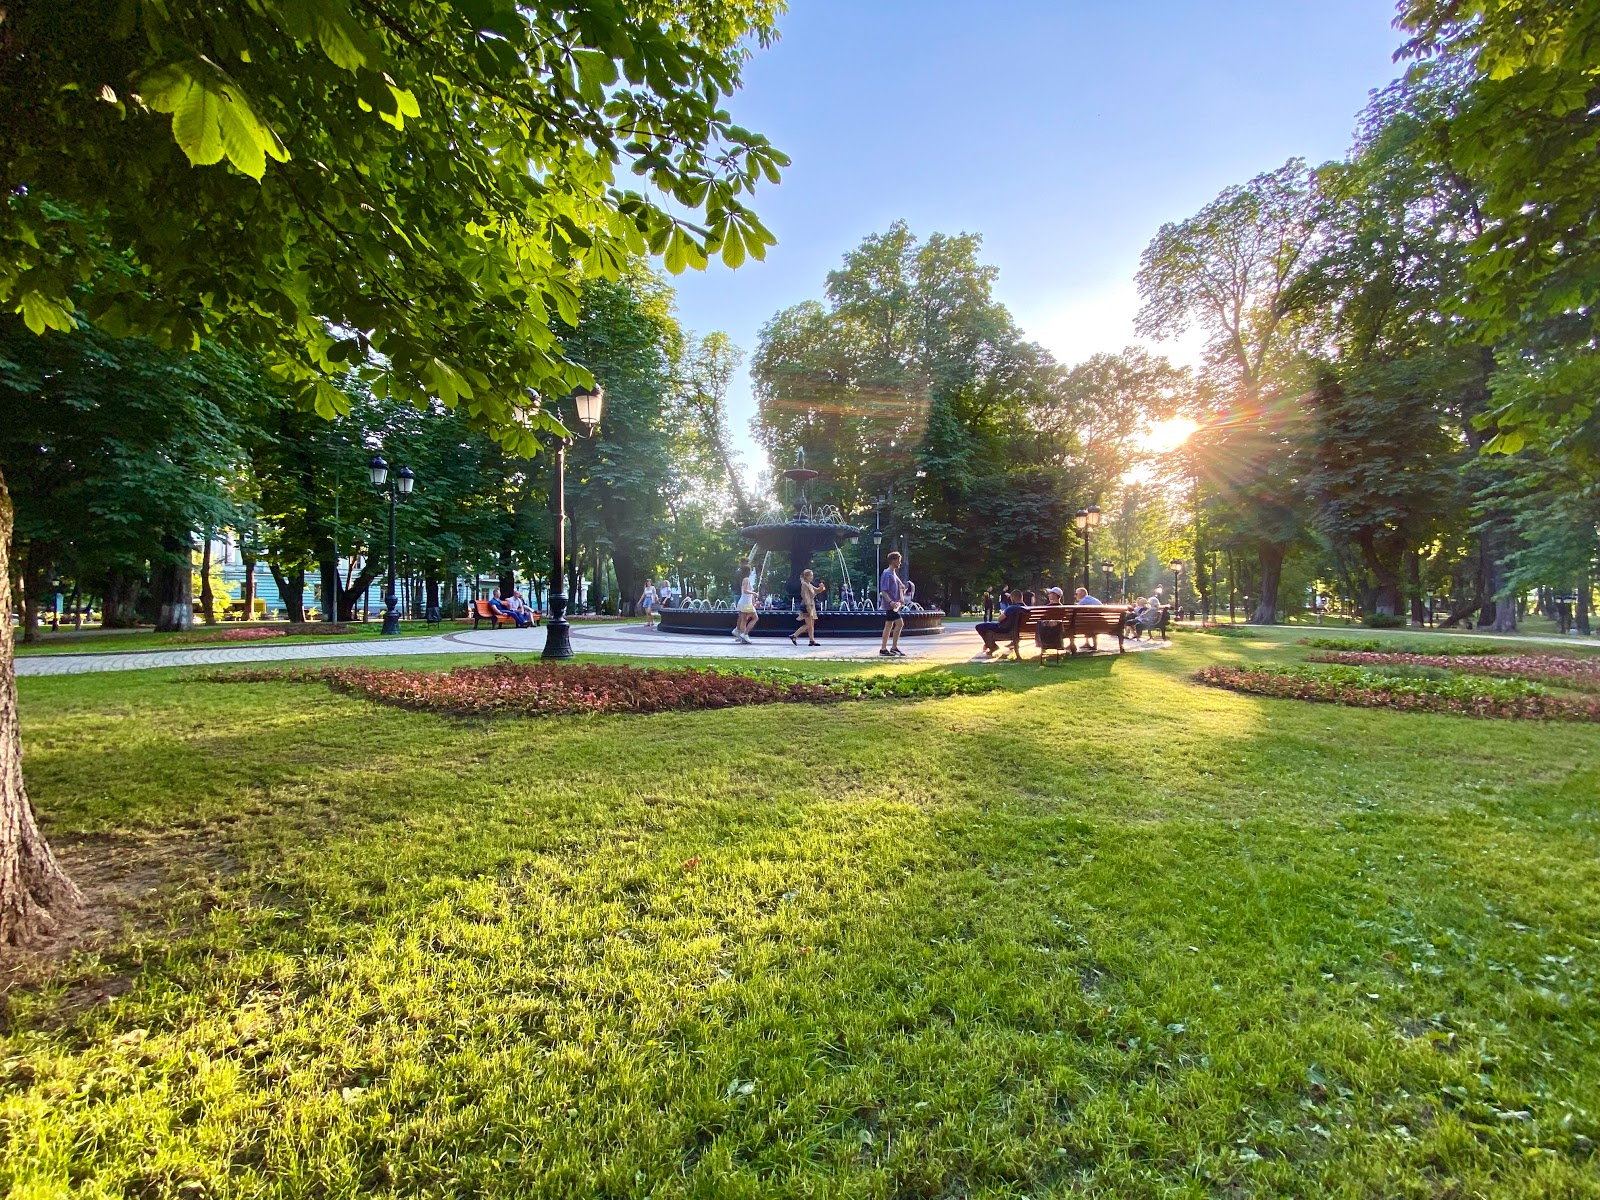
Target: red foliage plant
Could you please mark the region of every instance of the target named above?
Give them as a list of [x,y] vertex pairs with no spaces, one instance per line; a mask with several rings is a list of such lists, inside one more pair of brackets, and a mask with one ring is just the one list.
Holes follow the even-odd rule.
[[1434,695],[1373,686],[1355,686],[1337,679],[1259,669],[1215,666],[1202,669],[1195,677],[1204,684],[1253,695],[1414,712],[1440,713],[1483,718],[1514,718],[1577,721],[1600,721],[1600,697],[1547,695],[1500,696],[1468,696]]
[[206,676],[224,682],[323,681],[335,690],[410,709],[464,716],[602,713],[651,713],[679,709],[700,709],[783,702],[821,704],[846,698],[823,683],[772,681],[734,673],[686,668],[661,669],[626,666],[526,664],[502,660],[488,666],[459,667],[446,672],[346,667],[253,669]]
[[1374,652],[1335,652],[1309,655],[1307,660],[1313,662],[1368,667],[1397,666],[1432,667],[1463,671],[1476,675],[1491,675],[1518,678],[1579,690],[1600,690],[1600,656],[1582,658],[1541,653],[1461,656],[1462,655]]

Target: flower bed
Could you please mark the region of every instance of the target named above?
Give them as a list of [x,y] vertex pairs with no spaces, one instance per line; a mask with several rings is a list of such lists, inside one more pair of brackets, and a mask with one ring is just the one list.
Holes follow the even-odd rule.
[[458,667],[446,672],[346,667],[250,669],[202,674],[200,678],[216,682],[324,682],[334,690],[409,709],[465,716],[500,715],[554,715],[588,713],[642,713],[776,703],[830,703],[856,699],[977,694],[995,690],[1001,685],[993,678],[960,676],[946,672],[816,681],[786,671],[770,669],[739,672],[710,669],[583,665],[569,666],[501,660],[490,666]]
[[1439,668],[1527,680],[1583,691],[1600,691],[1600,657],[1575,658],[1551,654],[1500,654],[1491,659],[1474,654],[1466,661],[1457,653],[1443,654],[1352,652],[1312,654],[1307,661],[1363,667]]
[[1509,647],[1493,644],[1478,644],[1462,641],[1447,641],[1425,649],[1418,649],[1415,644],[1374,639],[1309,637],[1299,639],[1299,644],[1309,647],[1346,652],[1381,652],[1385,653],[1444,654],[1473,657],[1498,655],[1509,652]]
[[193,644],[227,642],[248,642],[265,640],[287,636],[287,629],[255,626],[238,627],[201,630],[177,634],[172,640],[184,644]]
[[1356,706],[1481,717],[1579,721],[1600,721],[1600,697],[1555,695],[1532,681],[1463,675],[1445,680],[1392,676],[1348,666],[1315,671],[1300,667],[1244,668],[1213,666],[1196,673],[1198,682],[1254,695]]

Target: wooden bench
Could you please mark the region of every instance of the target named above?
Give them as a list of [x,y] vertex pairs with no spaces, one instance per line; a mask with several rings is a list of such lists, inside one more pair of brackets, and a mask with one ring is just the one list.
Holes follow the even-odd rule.
[[[1013,657],[1020,658],[1019,644],[1023,636],[1032,633],[1040,649],[1040,659],[1050,652],[1078,654],[1076,639],[1080,637],[1088,638],[1103,635],[1116,637],[1119,653],[1124,653],[1124,620],[1133,609],[1127,606],[1095,605],[1064,605],[1060,606],[1031,606],[1009,644]],[[1062,646],[1046,649],[1040,640],[1040,622],[1061,622]]]
[[1169,629],[1169,623],[1172,611],[1170,607],[1164,605],[1160,610],[1160,616],[1158,622],[1150,626],[1129,625],[1128,628],[1137,642],[1143,633],[1149,633],[1153,639],[1158,633],[1163,640],[1170,640]]
[[[508,614],[503,616],[492,609],[487,599],[469,601],[469,614],[475,631],[479,628],[482,621],[488,621],[492,629],[498,628],[500,623],[504,622],[514,627],[516,626],[515,619]],[[531,612],[531,627],[539,627],[543,616],[537,612]]]

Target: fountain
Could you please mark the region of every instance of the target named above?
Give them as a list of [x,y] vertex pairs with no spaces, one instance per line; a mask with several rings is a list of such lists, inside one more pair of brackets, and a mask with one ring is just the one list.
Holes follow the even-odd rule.
[[[811,506],[806,485],[820,473],[805,466],[802,450],[799,465],[782,473],[797,493],[789,520],[752,524],[739,531],[751,548],[746,560],[755,572],[758,617],[753,636],[787,636],[795,630],[798,616],[801,572],[813,567],[817,578],[826,578],[830,589],[818,598],[817,637],[879,637],[884,617],[877,607],[876,580],[868,580],[866,590],[858,595],[852,585],[843,545],[856,542],[862,531],[846,522],[836,506]],[[723,634],[731,633],[737,614],[735,607],[694,600],[660,610],[659,630],[672,633]],[[944,612],[911,602],[905,607],[903,636],[942,632]],[[786,556],[788,569],[779,591],[772,589],[769,568],[774,555]],[[817,555],[831,555],[836,574],[817,568]]]

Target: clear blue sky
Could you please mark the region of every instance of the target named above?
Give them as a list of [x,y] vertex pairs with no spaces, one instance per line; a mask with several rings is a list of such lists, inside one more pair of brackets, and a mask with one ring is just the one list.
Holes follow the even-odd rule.
[[[1068,363],[1133,342],[1134,277],[1139,255],[1161,222],[1188,217],[1223,188],[1300,154],[1315,163],[1343,155],[1368,92],[1397,76],[1393,0],[1003,0],[982,4],[937,0],[792,0],[777,43],[747,64],[744,88],[729,105],[736,122],[765,133],[794,160],[781,185],[757,192],[756,209],[780,241],[764,262],[677,277],[680,318],[693,331],[725,330],[749,355],[761,325],[782,307],[821,295],[825,276],[860,239],[903,217],[917,234],[979,232],[987,260],[999,268],[998,294],[1025,332]],[[733,399],[732,423],[748,464],[761,465],[747,426],[754,410],[747,373],[741,373]]]

